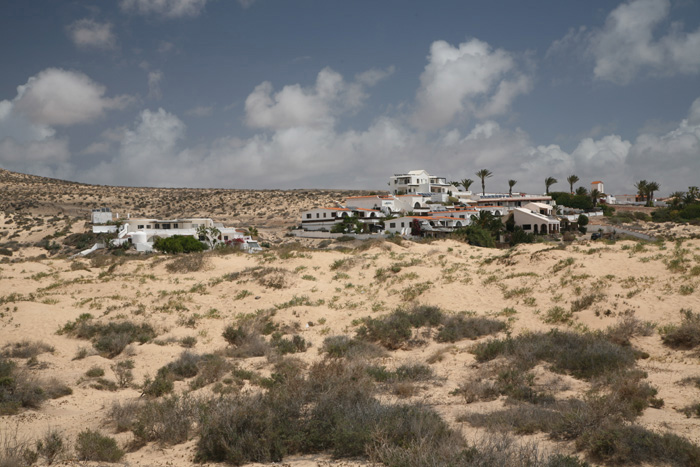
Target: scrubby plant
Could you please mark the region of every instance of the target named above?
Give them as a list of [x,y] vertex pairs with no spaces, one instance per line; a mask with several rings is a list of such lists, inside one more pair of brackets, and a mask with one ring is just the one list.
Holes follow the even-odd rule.
[[680,311],[682,318],[680,325],[674,325],[667,327],[661,329],[662,337],[662,342],[669,347],[680,349],[691,349],[700,345],[700,313],[695,313],[688,309],[683,309]]
[[325,337],[323,344],[319,350],[320,353],[325,353],[328,357],[335,358],[345,358],[352,359],[359,358],[366,359],[384,356],[386,353],[383,349],[370,342],[355,338],[343,335]]
[[130,344],[134,342],[144,343],[156,337],[156,332],[150,325],[145,323],[137,324],[129,321],[111,322],[104,324],[93,321],[92,316],[88,314],[84,314],[73,322],[68,322],[57,332],[60,334],[66,334],[81,339],[91,340],[94,348],[108,358],[112,358],[118,355]]
[[553,330],[547,333],[538,332],[500,339],[493,339],[473,346],[472,351],[480,362],[490,361],[501,355],[519,363],[524,368],[532,367],[540,361],[545,361],[551,364],[554,371],[569,373],[578,378],[589,379],[607,373],[629,369],[635,363],[635,353],[631,348],[612,343],[602,333],[581,333]]
[[0,357],[0,415],[9,415],[18,413],[22,408],[39,408],[42,402],[48,399],[53,399],[72,394],[72,389],[55,379],[45,380],[40,380],[32,376],[25,370],[19,369],[13,361]]
[[124,451],[119,448],[115,439],[101,434],[100,432],[88,429],[83,431],[78,434],[75,447],[77,456],[80,460],[86,461],[117,462],[124,456]]
[[506,330],[507,326],[505,322],[483,317],[468,316],[464,314],[459,315],[447,317],[442,320],[442,325],[436,337],[437,342],[454,342],[465,339],[476,339],[482,336],[493,334]]

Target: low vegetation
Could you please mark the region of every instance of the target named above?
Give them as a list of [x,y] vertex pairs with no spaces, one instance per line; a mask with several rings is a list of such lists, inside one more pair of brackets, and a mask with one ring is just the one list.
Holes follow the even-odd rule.
[[435,339],[440,342],[454,342],[465,339],[473,339],[505,330],[507,325],[500,321],[487,318],[470,316],[465,313],[454,315],[447,315],[437,307],[424,305],[417,305],[407,309],[398,309],[388,315],[377,318],[365,317],[356,333],[356,338],[372,342],[376,342],[389,350],[393,350],[418,344],[422,342],[420,338],[415,338],[412,330],[429,326],[436,329]]
[[84,314],[72,322],[66,323],[57,333],[63,334],[80,339],[90,340],[97,351],[108,358],[113,358],[120,354],[128,345],[134,342],[145,343],[156,337],[156,333],[150,325],[145,323],[138,324],[128,321],[102,323],[96,322],[90,314]]

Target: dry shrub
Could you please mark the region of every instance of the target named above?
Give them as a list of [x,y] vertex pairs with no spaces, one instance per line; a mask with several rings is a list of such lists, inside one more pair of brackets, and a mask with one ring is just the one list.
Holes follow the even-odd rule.
[[79,432],[76,443],[76,454],[80,460],[89,461],[116,462],[120,460],[124,455],[124,451],[118,447],[116,440],[110,437],[103,435],[97,431],[89,430]]
[[24,358],[22,359],[34,358],[41,354],[46,352],[53,353],[55,349],[52,346],[39,341],[34,341],[24,340],[22,341],[6,345],[3,354],[5,357],[16,358]]
[[208,259],[203,253],[189,253],[180,256],[173,260],[167,263],[165,267],[168,272],[173,273],[189,273],[203,270],[208,264]]

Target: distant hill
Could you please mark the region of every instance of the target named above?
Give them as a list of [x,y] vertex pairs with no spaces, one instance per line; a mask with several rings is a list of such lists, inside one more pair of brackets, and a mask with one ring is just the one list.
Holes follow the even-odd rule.
[[298,224],[300,210],[331,204],[348,196],[368,194],[368,191],[318,189],[272,190],[206,189],[176,188],[124,187],[86,184],[13,172],[0,168],[0,211],[7,214],[14,213],[36,216],[68,215],[87,219],[92,208],[106,206],[122,216],[128,215],[168,218],[195,216],[210,217],[221,222],[266,228],[282,227]]

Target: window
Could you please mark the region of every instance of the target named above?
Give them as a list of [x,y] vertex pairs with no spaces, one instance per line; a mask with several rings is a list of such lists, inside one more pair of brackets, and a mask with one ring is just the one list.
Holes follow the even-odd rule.
[[523,230],[531,230],[531,224],[523,224]]
[[151,228],[151,225],[149,224],[145,227],[149,229]]
[[169,229],[171,228],[171,224],[169,223],[165,223],[163,224],[162,225],[162,229]]
[[401,222],[401,226],[402,228],[406,226],[405,225],[404,222]]
[[228,240],[229,239],[227,235],[225,235],[224,238],[224,240]]
[[331,213],[333,218],[336,218],[337,217],[337,213],[336,212],[332,212],[334,213]]
[[396,227],[396,223],[393,222],[389,224],[390,229],[391,228],[395,228]]
[[317,219],[320,218],[320,214],[318,213],[316,213],[316,217]]
[[144,229],[144,225],[139,225],[138,224],[137,229]]
[[324,212],[323,214],[323,218],[326,218],[327,217],[327,213]]
[[155,226],[156,229],[159,229],[160,228],[160,224],[156,223]]
[[308,213],[310,214],[306,214],[306,218],[309,219],[313,218],[312,217],[312,214]]
[[178,223],[174,223],[173,226],[173,228],[177,229],[178,227]]

